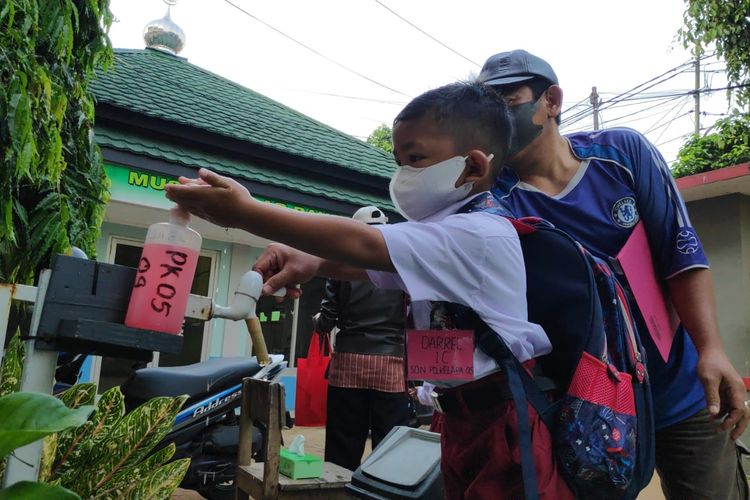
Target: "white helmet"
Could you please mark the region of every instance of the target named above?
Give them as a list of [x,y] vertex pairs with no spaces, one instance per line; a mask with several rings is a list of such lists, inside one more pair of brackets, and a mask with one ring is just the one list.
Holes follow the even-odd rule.
[[367,206],[359,209],[353,214],[352,219],[369,224],[386,224],[388,220],[387,216],[378,208],[375,206]]

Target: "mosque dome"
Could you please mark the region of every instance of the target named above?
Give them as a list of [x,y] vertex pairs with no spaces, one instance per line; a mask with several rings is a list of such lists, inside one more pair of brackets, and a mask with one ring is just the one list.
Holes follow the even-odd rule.
[[150,22],[145,26],[143,35],[146,45],[149,48],[160,50],[175,55],[179,53],[184,47],[186,39],[185,34],[181,28],[171,20],[170,13],[170,7],[176,3],[174,0],[165,1],[169,6],[167,12],[164,17]]

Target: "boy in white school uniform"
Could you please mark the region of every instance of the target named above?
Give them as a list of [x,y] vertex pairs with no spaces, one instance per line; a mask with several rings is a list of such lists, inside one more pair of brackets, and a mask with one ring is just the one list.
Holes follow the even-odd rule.
[[[181,179],[181,185],[167,186],[167,196],[194,214],[226,227],[236,227],[286,245],[272,244],[253,267],[265,276],[265,294],[286,286],[292,296],[300,294],[294,286],[318,275],[343,280],[370,280],[379,287],[401,289],[410,294],[412,301],[432,301],[431,325],[416,325],[425,330],[469,330],[477,316],[498,335],[522,364],[550,351],[550,342],[541,327],[527,321],[526,280],[520,243],[514,227],[503,215],[510,215],[489,191],[508,150],[511,128],[505,105],[492,90],[478,83],[456,83],[426,92],[409,103],[395,119],[393,128],[394,156],[399,167],[391,180],[391,199],[408,222],[384,226],[368,226],[346,218],[300,213],[255,201],[239,183],[202,169],[197,180]],[[436,405],[443,412],[442,467],[447,498],[517,498],[523,495],[518,440],[518,421],[505,376],[493,359],[477,347],[472,331],[460,341],[469,343],[470,380],[436,380]],[[542,424],[531,405],[529,409],[539,498],[564,499],[573,497],[556,469],[549,432]],[[408,357],[420,357],[419,347],[409,347]],[[424,337],[438,343],[439,331]]]

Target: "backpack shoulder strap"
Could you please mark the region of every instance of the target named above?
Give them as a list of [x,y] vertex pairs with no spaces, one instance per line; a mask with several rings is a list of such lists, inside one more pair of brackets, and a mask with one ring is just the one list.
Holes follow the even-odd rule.
[[477,342],[483,351],[497,361],[500,366],[505,370],[518,372],[520,385],[525,394],[525,398],[535,409],[546,426],[551,430],[555,428],[556,422],[554,412],[554,405],[547,397],[543,389],[521,363],[516,359],[507,346],[490,328],[477,331]]
[[538,500],[538,485],[534,460],[530,421],[527,401],[532,404],[540,416],[549,414],[551,418],[551,412],[547,411],[551,405],[526,370],[510,351],[505,343],[485,324],[483,328],[476,330],[477,342],[483,351],[494,358],[506,374],[517,415],[520,453],[524,494],[526,500]]

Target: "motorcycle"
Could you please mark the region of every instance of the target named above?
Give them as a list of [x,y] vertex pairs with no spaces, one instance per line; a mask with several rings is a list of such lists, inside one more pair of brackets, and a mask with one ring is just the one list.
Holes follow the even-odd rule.
[[[181,484],[183,488],[196,490],[211,500],[229,500],[235,497],[234,479],[239,445],[239,421],[237,412],[242,399],[242,380],[247,377],[265,380],[277,380],[287,365],[283,355],[269,355],[255,310],[263,286],[262,278],[257,272],[249,271],[241,278],[230,306],[220,306],[207,297],[191,296],[186,316],[202,319],[222,318],[236,321],[245,319],[257,356],[248,358],[217,358],[189,365],[173,367],[141,368],[137,370],[120,386],[125,398],[126,412],[155,397],[189,395],[184,408],[177,415],[171,431],[156,448],[157,450],[171,443],[176,444],[175,458],[191,458],[191,464]],[[252,433],[254,458],[260,462],[265,458],[259,455],[266,431],[255,425]],[[287,411],[285,426],[290,427],[294,424]],[[283,288],[277,295],[285,294]]]
[[[191,464],[181,483],[182,488],[195,490],[210,500],[235,500],[234,480],[239,444],[239,424],[238,411],[242,398],[242,380],[249,377],[265,380],[277,380],[288,364],[283,355],[268,354],[255,309],[262,287],[262,277],[251,270],[241,278],[230,307],[220,306],[209,298],[191,295],[186,316],[206,320],[217,318],[246,321],[257,356],[245,358],[216,358],[190,365],[170,367],[137,367],[121,386],[127,413],[154,397],[188,395],[184,408],[177,414],[172,429],[153,450],[157,451],[173,442],[176,446],[174,459],[191,458]],[[55,393],[59,393],[76,383],[86,355],[59,353],[56,374]],[[265,431],[260,425],[252,427],[253,458],[258,461],[264,461],[262,454]],[[294,425],[290,414],[286,412],[285,426],[290,428]],[[284,295],[283,290],[275,295]]]
[[[248,377],[266,380],[277,380],[287,365],[283,355],[270,355],[270,361],[262,367],[256,357],[244,358],[217,358],[185,366],[157,368],[143,368],[136,371],[121,385],[127,412],[154,397],[187,394],[189,398],[184,407],[177,415],[172,429],[155,449],[159,449],[171,443],[176,444],[175,458],[191,458],[191,464],[181,484],[183,488],[195,490],[205,497],[214,500],[234,499],[235,492],[234,481],[239,441],[239,421],[237,413],[242,397],[242,379]],[[254,458],[260,462],[265,458],[260,455],[266,430],[255,426],[252,433]],[[287,412],[287,426],[291,427],[293,423]]]

